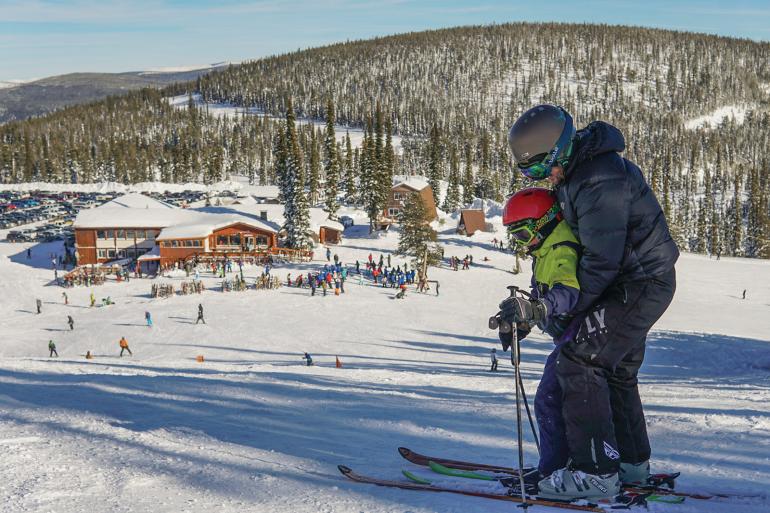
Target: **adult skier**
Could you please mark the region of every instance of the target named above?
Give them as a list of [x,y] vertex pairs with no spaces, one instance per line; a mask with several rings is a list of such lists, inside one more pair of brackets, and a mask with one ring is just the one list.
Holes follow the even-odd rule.
[[[539,482],[539,495],[562,499],[585,497],[587,488],[603,486],[619,480],[625,483],[645,482],[649,474],[650,447],[637,382],[637,373],[643,361],[647,332],[668,307],[673,297],[676,285],[674,265],[680,253],[672,239],[660,205],[637,166],[618,154],[626,148],[624,138],[618,128],[597,120],[576,133],[571,115],[562,108],[551,105],[539,105],[522,114],[509,131],[508,142],[519,171],[532,180],[548,179],[553,186],[565,219],[581,243],[581,256],[577,270],[580,291],[577,302],[570,312],[574,319],[563,336],[568,342],[561,346],[555,371],[562,391],[563,409],[570,463]],[[606,486],[606,495],[613,495],[618,487]]]
[[70,328],[70,330],[74,330],[74,320],[71,315],[68,315],[67,318],[67,322]]
[[55,354],[57,358],[59,356],[57,350],[56,351],[56,346],[53,340],[49,340],[48,349],[49,347],[49,358],[54,356],[54,354]]
[[198,304],[198,313],[195,324],[197,324],[201,321],[205,324],[206,324],[205,320],[203,316],[203,309],[202,304]]
[[40,299],[36,299],[36,304],[37,314],[41,314],[42,306],[42,302]]
[[310,354],[306,352],[305,352],[302,358],[302,359],[306,361],[306,366],[312,366],[313,364],[313,360]]
[[145,318],[147,327],[150,327],[150,329],[153,325],[152,317],[150,312],[149,311],[145,311]]

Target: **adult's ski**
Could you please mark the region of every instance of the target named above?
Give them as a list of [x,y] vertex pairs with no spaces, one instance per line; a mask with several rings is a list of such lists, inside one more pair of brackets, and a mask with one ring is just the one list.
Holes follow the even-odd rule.
[[[653,474],[653,483],[647,486],[624,486],[624,490],[642,493],[653,493],[657,495],[670,495],[686,497],[702,500],[707,500],[715,498],[733,498],[737,497],[750,498],[763,497],[764,495],[722,492],[698,492],[674,490],[674,480],[680,473],[662,474]],[[398,447],[399,454],[408,461],[421,466],[429,467],[431,462],[456,470],[487,472],[495,474],[505,474],[518,477],[518,470],[510,467],[443,458],[438,456],[421,454],[405,447]],[[533,467],[524,468],[526,473],[532,472]]]
[[[387,487],[418,491],[441,492],[518,503],[524,502],[521,497],[487,491],[449,487],[413,482],[388,480],[360,474],[343,465],[338,465],[339,471],[347,478],[353,481]],[[602,508],[599,504],[583,500],[575,502],[541,499],[534,497],[526,499],[528,504],[579,511],[584,511],[600,513],[606,513],[606,508]],[[621,507],[631,507],[625,504]]]
[[[625,490],[611,501],[608,499],[599,501],[600,504],[606,508],[617,509],[624,509],[628,508],[632,505],[642,504],[643,501],[652,502],[658,502],[668,504],[680,504],[685,501],[685,497],[655,494],[650,492],[635,492]],[[457,482],[437,481],[433,478],[407,470],[402,470],[402,474],[409,479],[414,482],[427,485],[433,485],[457,487]],[[497,481],[501,486],[507,489],[509,495],[520,496],[519,479],[509,475],[505,480],[501,480]],[[526,492],[527,496],[537,497],[537,484],[527,484]],[[484,479],[463,475],[462,478],[469,477],[472,479]]]

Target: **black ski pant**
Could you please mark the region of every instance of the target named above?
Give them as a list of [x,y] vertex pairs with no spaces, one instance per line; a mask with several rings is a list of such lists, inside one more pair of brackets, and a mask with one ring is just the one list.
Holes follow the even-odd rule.
[[557,360],[556,372],[563,396],[563,413],[572,468],[593,474],[606,474],[618,472],[620,462],[639,463],[648,460],[651,453],[642,406],[637,385],[637,373],[644,359],[646,336],[653,325],[667,309],[673,297],[677,285],[674,268],[664,274],[642,281],[613,284],[587,313],[575,338],[563,345]]

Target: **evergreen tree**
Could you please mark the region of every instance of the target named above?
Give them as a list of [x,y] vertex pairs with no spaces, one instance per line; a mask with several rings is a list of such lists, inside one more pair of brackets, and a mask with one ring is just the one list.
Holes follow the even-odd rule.
[[463,190],[462,195],[462,202],[466,205],[470,205],[474,199],[474,177],[472,164],[472,154],[470,145],[465,145],[465,169],[462,181]]
[[449,171],[447,193],[442,208],[446,212],[451,213],[457,209],[460,203],[460,197],[459,186],[460,178],[459,161],[456,148],[453,144],[450,151],[450,169]]
[[339,206],[337,197],[340,178],[340,160],[337,151],[337,145],[334,125],[335,121],[334,106],[331,96],[327,102],[326,117],[326,131],[324,143],[325,152],[324,159],[325,185],[325,210],[328,214],[330,219],[336,219]]
[[436,242],[437,234],[429,224],[428,213],[421,196],[417,193],[411,193],[405,201],[403,208],[397,217],[400,224],[400,230],[398,246],[396,254],[414,257],[417,267],[425,278],[427,278],[427,266],[436,265],[441,261],[441,249]]
[[304,169],[299,142],[295,126],[295,116],[291,97],[287,103],[285,144],[286,150],[286,166],[285,171],[287,187],[284,197],[285,204],[284,209],[286,235],[286,242],[289,247],[297,249],[306,249],[313,246],[309,239],[308,234],[310,227],[308,202],[305,187]]
[[309,202],[314,206],[318,203],[320,192],[320,177],[321,165],[320,150],[315,131],[310,124],[310,133],[311,135],[309,143],[310,147],[309,172],[307,183],[309,191]]
[[349,132],[347,132],[345,139],[345,177],[344,181],[345,189],[345,201],[349,203],[355,203],[357,194],[356,181],[356,165]]
[[437,124],[434,122],[431,128],[430,133],[428,147],[428,182],[431,187],[435,204],[439,205],[440,181],[444,176],[443,163],[443,151],[441,137]]

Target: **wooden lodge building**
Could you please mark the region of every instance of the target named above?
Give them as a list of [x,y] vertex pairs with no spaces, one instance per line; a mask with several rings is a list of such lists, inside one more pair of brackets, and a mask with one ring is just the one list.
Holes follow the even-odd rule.
[[[209,207],[198,210],[181,209],[140,194],[127,194],[96,208],[80,210],[74,223],[77,265],[100,264],[117,260],[137,260],[146,272],[152,272],[159,266],[180,263],[194,257],[255,257],[292,251],[278,247],[278,234],[283,221],[283,205],[252,204],[227,207]],[[334,221],[321,219],[320,209],[311,209],[312,234],[315,241],[323,243],[338,243],[341,239],[342,225]]]
[[397,217],[403,208],[405,202],[408,197],[413,194],[419,194],[426,208],[428,220],[433,222],[437,217],[437,211],[435,202],[433,196],[432,188],[424,181],[417,178],[409,177],[407,180],[399,181],[393,185],[390,191],[386,205],[383,211],[383,218],[384,224],[390,224],[396,222]]

